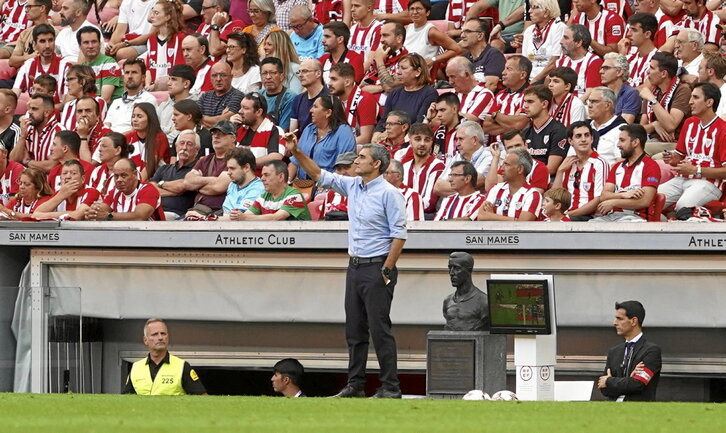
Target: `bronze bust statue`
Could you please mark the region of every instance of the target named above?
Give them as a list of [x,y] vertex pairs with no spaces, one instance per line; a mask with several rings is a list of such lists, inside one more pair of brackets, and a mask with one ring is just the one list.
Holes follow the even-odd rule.
[[489,328],[488,306],[487,295],[476,287],[473,283],[472,276],[474,261],[472,256],[465,252],[454,252],[450,255],[448,268],[452,285],[456,288],[455,292],[449,295],[443,302],[443,314],[446,321],[445,330],[458,331],[483,331]]

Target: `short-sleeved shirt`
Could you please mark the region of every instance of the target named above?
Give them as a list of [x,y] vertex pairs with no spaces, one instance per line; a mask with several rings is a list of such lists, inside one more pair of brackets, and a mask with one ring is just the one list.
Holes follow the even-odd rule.
[[[214,153],[201,158],[195,163],[194,170],[200,171],[204,177],[218,177],[221,173],[227,169],[225,158],[217,158]],[[197,193],[194,202],[205,205],[216,211],[222,207],[226,194],[224,193],[212,196],[200,193]]]
[[508,182],[497,183],[488,193],[486,201],[493,204],[495,214],[517,219],[520,218],[522,212],[529,212],[538,217],[540,212],[540,208],[542,203],[542,196],[540,192],[529,185],[525,183],[511,196]]
[[609,173],[609,165],[607,161],[599,156],[597,152],[593,151],[586,162],[581,169],[577,164],[572,164],[570,168],[564,172],[562,186],[570,192],[571,196],[571,205],[569,209],[571,211],[578,209],[601,195],[604,188],[606,179]]
[[112,100],[119,98],[123,94],[124,88],[122,78],[121,70],[116,60],[113,58],[104,54],[100,54],[93,62],[82,63],[92,67],[96,76],[97,94],[102,94],[103,86],[110,85],[114,86],[114,91],[112,95]]
[[523,131],[530,155],[544,164],[547,164],[549,156],[553,155],[557,156],[566,157],[569,147],[566,128],[559,122],[550,117],[542,127],[538,128],[530,123]]
[[156,4],[156,0],[124,0],[119,8],[118,23],[128,25],[127,33],[138,35],[150,34],[152,25],[147,21],[152,8]]
[[261,195],[265,193],[264,185],[260,179],[256,177],[246,185],[241,187],[236,182],[231,182],[227,190],[226,196],[222,207],[225,215],[227,215],[233,210],[247,211]]
[[[192,169],[197,161],[192,161],[181,167],[178,163],[170,164],[166,164],[159,167],[149,181],[157,183],[163,180],[165,182],[183,179]],[[165,211],[176,213],[178,215],[183,215],[193,206],[196,193],[195,191],[186,191],[179,195],[161,197],[161,202]]]
[[[205,394],[206,390],[195,372],[187,361],[184,361],[182,376],[182,387],[185,393],[192,395],[198,395]],[[166,355],[159,364],[155,364],[147,354],[146,363],[149,368],[151,379],[153,381],[164,363],[170,363],[168,351]],[[137,394],[129,375],[129,377],[127,377],[123,392],[125,394]]]
[[222,95],[218,95],[214,90],[202,93],[198,101],[198,105],[199,105],[203,115],[212,117],[221,115],[225,108],[228,108],[231,112],[236,113],[239,111],[241,102],[244,96],[242,92],[232,87],[229,91]]
[[293,101],[297,95],[296,93],[287,88],[283,88],[283,92],[275,94],[268,94],[267,90],[263,89],[260,93],[266,100],[268,109],[267,108],[267,113],[274,123],[283,129],[288,131],[292,114]]
[[301,133],[311,121],[311,117],[310,110],[315,100],[319,97],[328,95],[328,88],[324,85],[320,92],[312,98],[308,98],[308,92],[304,91],[295,97],[292,102],[292,108],[291,119],[295,119],[299,122],[297,127]]
[[145,182],[139,182],[135,190],[130,194],[123,193],[114,188],[105,197],[103,202],[111,208],[111,212],[118,213],[134,212],[139,204],[147,204],[153,208],[154,212],[150,215],[149,220],[165,220],[161,204],[160,195],[155,186]]
[[157,105],[157,100],[151,93],[142,89],[139,93],[134,96],[129,97],[126,93],[122,93],[124,96],[113,101],[107,112],[104,120],[104,124],[108,125],[111,130],[122,134],[131,131],[131,118],[134,106],[139,103],[146,102],[150,103],[155,106]]
[[20,135],[20,127],[14,120],[4,131],[0,132],[0,143],[2,143],[9,154],[17,143]]
[[265,192],[257,198],[253,204],[247,210],[256,215],[260,215],[273,214],[280,210],[283,210],[289,213],[288,220],[310,220],[311,217],[304,198],[298,190],[288,185],[280,196],[274,197],[270,192]]
[[318,24],[314,31],[306,38],[302,38],[294,31],[290,34],[290,38],[300,59],[302,60],[307,59],[319,59],[324,53],[322,42],[323,32],[323,25]]
[[1,5],[0,14],[4,19],[0,21],[0,41],[10,44],[16,41],[22,31],[28,27],[29,23],[26,13],[25,4],[26,6],[27,1],[13,0],[7,0]]
[[352,26],[350,31],[351,36],[348,42],[348,49],[366,56],[370,52],[375,51],[378,47],[380,43],[380,33],[383,21],[373,20],[368,27],[363,27],[357,23]]
[[[726,122],[719,117],[715,117],[706,125],[702,124],[700,118],[694,116],[687,119],[684,123],[683,129],[678,141],[675,151],[684,157],[694,165],[709,168],[722,168],[726,163]],[[724,183],[724,179],[709,178],[703,177],[720,189]],[[678,176],[690,178],[695,178],[695,175],[684,176],[678,173]]]
[[458,219],[465,218],[476,221],[479,209],[484,202],[486,197],[477,190],[473,193],[465,196],[460,196],[458,193],[445,197],[439,210],[435,217],[435,221],[443,221],[453,219]]
[[5,205],[10,201],[10,197],[17,193],[19,188],[18,183],[21,174],[25,167],[14,161],[8,160],[7,166],[0,177],[0,203]]
[[[49,184],[54,191],[58,191],[60,189],[62,182],[61,175],[63,164],[59,163],[52,168],[48,174],[47,178]],[[95,168],[92,164],[78,158],[79,163],[83,166],[84,174],[87,178],[92,173]]]
[[[364,56],[361,54],[346,48],[343,54],[341,62],[350,64],[354,68],[355,74],[355,82],[360,83],[363,78],[364,72],[363,68]],[[340,62],[335,62],[330,53],[324,53],[319,59],[320,62],[323,68],[323,81],[327,84],[329,84],[329,77],[332,66]]]
[[571,22],[584,25],[590,32],[592,39],[602,45],[614,44],[623,38],[625,26],[622,18],[612,11],[605,9],[601,9],[601,11],[594,19],[590,20],[585,13],[577,13]]
[[557,67],[568,67],[573,69],[578,75],[578,79],[577,84],[574,90],[580,98],[583,96],[587,89],[601,86],[601,78],[599,72],[603,60],[593,52],[589,51],[581,59],[575,60],[566,55],[561,55],[554,65]]
[[389,94],[386,100],[384,108],[384,112],[374,130],[382,132],[385,128],[385,123],[389,112],[395,110],[401,110],[408,113],[412,123],[421,122],[426,114],[429,106],[435,101],[438,96],[437,92],[431,85],[425,85],[420,89],[413,91],[406,91],[403,86],[395,87]]
[[[55,211],[58,212],[68,211],[68,212],[77,210],[79,206],[83,205],[90,206],[100,198],[100,193],[96,189],[90,188],[85,188],[79,191],[74,201],[67,199],[60,202]],[[59,193],[57,190],[51,198],[55,197]]]
[[637,116],[641,111],[642,100],[637,89],[631,87],[628,83],[624,83],[617,95],[617,100],[615,108],[615,115],[629,114]]
[[[491,7],[497,8],[500,19],[504,19],[513,13],[515,10],[524,5],[524,0],[489,0],[488,2]],[[523,33],[524,21],[521,20],[508,26],[501,32],[502,36],[509,36]]]
[[[674,137],[679,137],[684,120],[690,117],[691,111],[689,102],[691,94],[691,90],[689,85],[681,82],[676,89],[672,98],[665,108],[670,112],[673,109],[678,109],[684,113],[683,119],[674,132]],[[648,113],[647,101],[643,101],[642,112],[644,116]],[[660,141],[660,139],[656,132],[649,134],[649,138]],[[661,97],[659,89],[656,88],[655,95],[660,101]],[[657,120],[654,114],[651,121]]]
[[503,53],[496,48],[488,44],[477,58],[475,58],[468,52],[463,56],[471,61],[474,65],[475,72],[474,76],[479,82],[484,82],[486,76],[494,76],[501,78],[506,62]]
[[[648,156],[644,154],[633,164],[629,164],[627,160],[620,161],[611,168],[606,182],[615,185],[614,192],[630,191],[650,186],[657,189],[660,183],[660,169],[657,163]],[[642,219],[647,219],[647,207],[635,211],[618,208],[614,208],[612,212],[626,212],[638,214]]]
[[525,57],[529,58],[532,63],[532,71],[530,75],[531,78],[538,76],[547,65],[553,57],[559,57],[562,53],[560,42],[567,26],[559,18],[555,18],[539,30],[541,40],[537,44],[535,40],[535,30],[538,30],[536,25],[532,25],[524,30],[522,52]]

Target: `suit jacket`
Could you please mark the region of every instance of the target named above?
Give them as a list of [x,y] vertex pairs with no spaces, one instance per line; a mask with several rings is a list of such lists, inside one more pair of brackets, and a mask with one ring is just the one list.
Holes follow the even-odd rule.
[[[612,400],[616,399],[621,395],[625,395],[625,401],[656,401],[656,391],[660,375],[662,362],[661,357],[661,350],[659,346],[646,340],[644,334],[634,345],[628,372],[623,364],[626,344],[624,342],[609,349],[604,374],[610,369],[612,377],[607,379],[607,387],[601,390],[602,394]],[[641,360],[645,365],[645,371],[638,375],[631,377],[632,372]]]

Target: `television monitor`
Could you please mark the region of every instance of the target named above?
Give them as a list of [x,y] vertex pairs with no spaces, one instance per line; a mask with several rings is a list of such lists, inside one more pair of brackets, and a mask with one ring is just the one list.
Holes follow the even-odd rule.
[[551,334],[550,293],[547,279],[488,279],[487,283],[488,305],[489,310],[490,332],[498,334]]

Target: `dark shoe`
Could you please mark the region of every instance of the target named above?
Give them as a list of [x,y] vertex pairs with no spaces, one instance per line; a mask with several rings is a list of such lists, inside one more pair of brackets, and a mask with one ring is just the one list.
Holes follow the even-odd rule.
[[400,390],[388,390],[383,388],[379,388],[376,392],[371,398],[385,398],[398,399],[402,398],[402,394]]
[[347,384],[341,391],[332,397],[335,398],[361,398],[366,396],[363,390],[355,388]]

